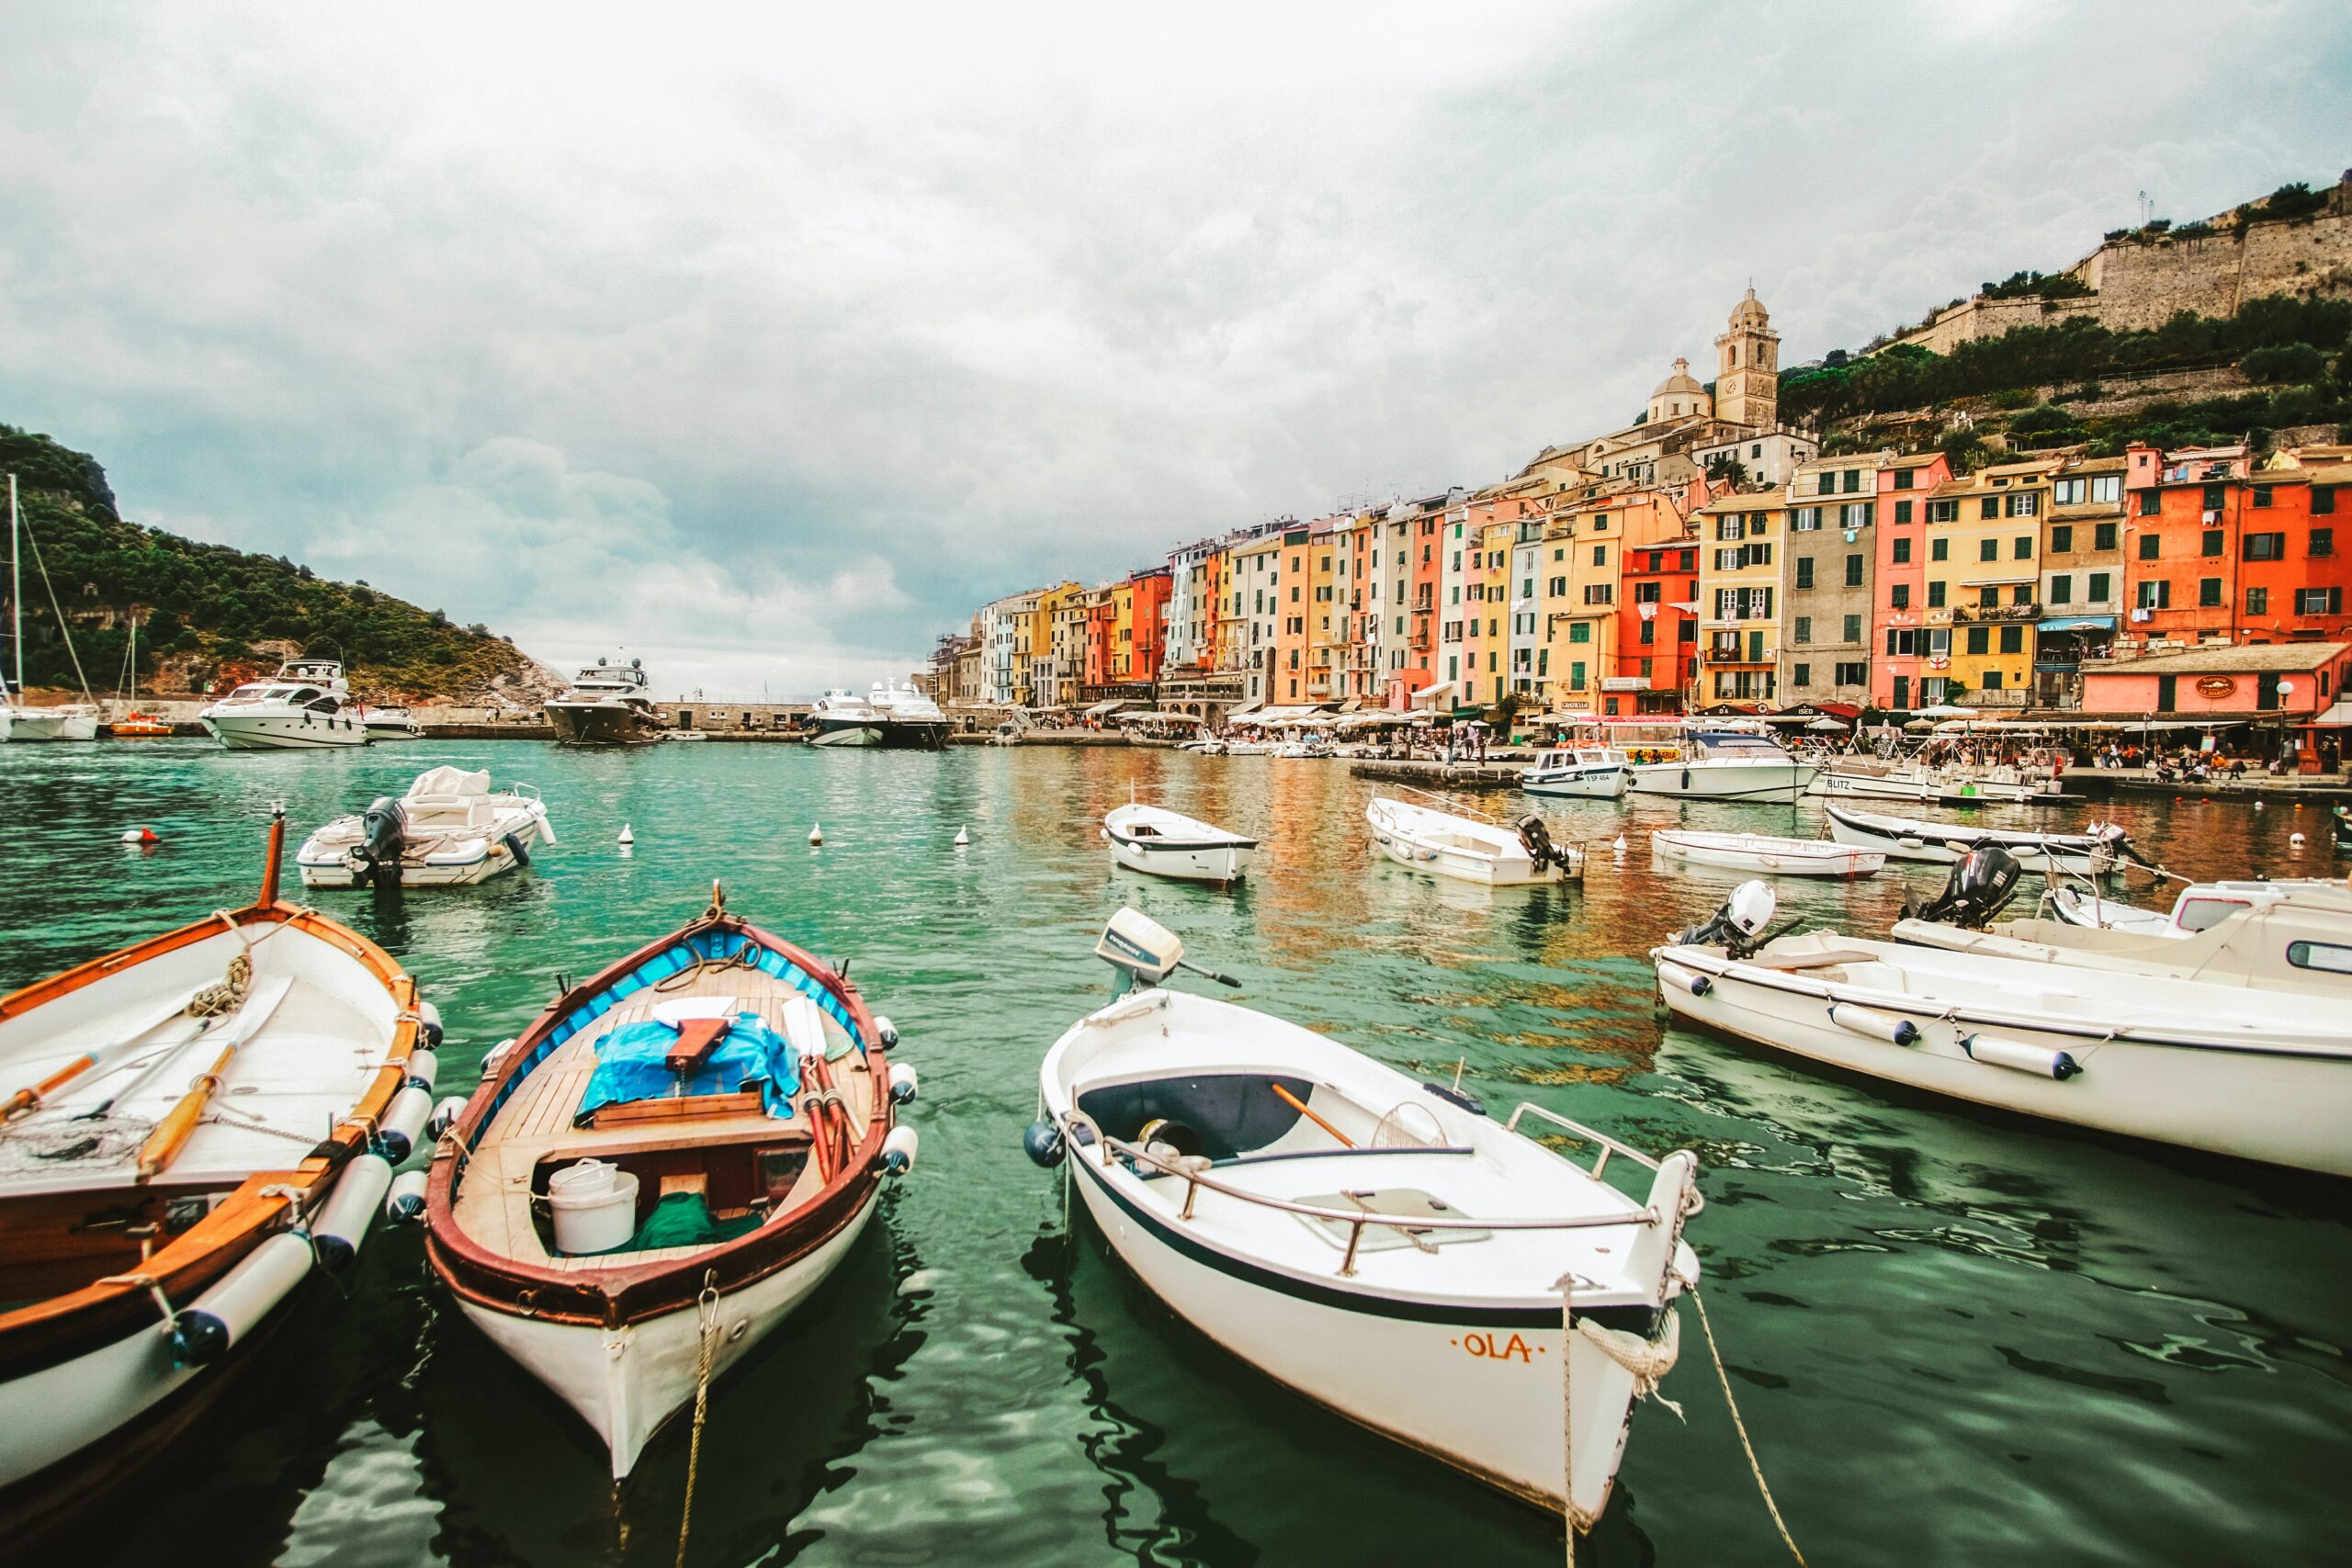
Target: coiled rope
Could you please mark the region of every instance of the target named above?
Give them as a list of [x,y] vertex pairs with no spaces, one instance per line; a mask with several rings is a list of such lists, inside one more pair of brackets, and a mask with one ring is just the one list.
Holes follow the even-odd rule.
[[242,950],[229,960],[224,978],[202,988],[191,998],[185,1010],[186,1016],[201,1019],[226,1015],[241,1007],[251,985],[253,967],[249,953]]

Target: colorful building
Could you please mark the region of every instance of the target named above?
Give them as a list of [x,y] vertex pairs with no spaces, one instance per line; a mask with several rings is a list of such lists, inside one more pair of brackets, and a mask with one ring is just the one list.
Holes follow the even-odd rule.
[[1603,678],[1602,715],[1672,714],[1685,711],[1685,698],[1696,680],[1700,596],[1700,541],[1694,518],[1678,538],[1637,547],[1628,543],[1622,557],[1623,604],[1620,610],[1613,671]]
[[1929,493],[1926,534],[1928,545],[1927,626],[1929,641],[1924,705],[1957,701],[1989,706],[2024,706],[2031,698],[2042,530],[2060,459],[2046,457],[1992,467],[1966,478],[1947,481]]
[[2034,671],[2034,705],[2050,707],[2078,707],[2084,662],[2108,658],[2120,628],[2125,580],[2123,539],[2126,506],[2122,486],[2127,459],[2120,457],[2067,459],[2052,478],[2052,502],[2043,532]]
[[1870,670],[1880,457],[1856,455],[1814,460],[1797,468],[1791,486],[1787,551],[1782,571],[1784,601],[1780,618],[1783,632],[1777,671],[1779,694],[1783,702],[1835,702],[1860,706],[1871,701]]
[[1729,493],[1699,508],[1700,592],[1699,705],[1770,703],[1776,696],[1788,498],[1786,490]]
[[1928,548],[1924,527],[1928,493],[1951,479],[1950,461],[1943,454],[1882,459],[1878,470],[1871,617],[1871,703],[1882,708],[1906,711],[1919,705],[1926,656],[1924,620]]

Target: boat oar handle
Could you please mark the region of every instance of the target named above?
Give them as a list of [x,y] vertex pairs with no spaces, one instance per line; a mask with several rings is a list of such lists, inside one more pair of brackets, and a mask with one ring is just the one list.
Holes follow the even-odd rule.
[[145,1183],[169,1167],[193,1133],[237,1047],[233,1040],[220,1054],[210,1069],[198,1078],[195,1085],[159,1122],[141,1148],[137,1158],[136,1179]]
[[1279,1082],[1269,1085],[1273,1092],[1289,1105],[1335,1138],[1344,1146],[1351,1149],[1357,1146],[1353,1142]]

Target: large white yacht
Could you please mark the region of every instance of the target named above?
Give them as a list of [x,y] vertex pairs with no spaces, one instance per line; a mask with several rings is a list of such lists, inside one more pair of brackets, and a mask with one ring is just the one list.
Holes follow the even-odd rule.
[[332,660],[299,659],[286,661],[272,679],[243,683],[198,715],[209,732],[227,749],[293,749],[368,745],[371,737],[358,711],[352,705],[342,665]]
[[824,747],[874,747],[937,750],[944,746],[949,722],[938,705],[911,684],[885,682],[876,682],[864,699],[846,689],[829,689],[813,706],[811,716],[818,731],[811,743]]
[[577,745],[640,745],[660,741],[663,732],[660,717],[649,696],[647,680],[639,659],[623,664],[617,660],[599,661],[579,672],[565,695],[544,704],[544,713],[560,743]]
[[1678,759],[1633,767],[1631,792],[1645,795],[1792,805],[1820,771],[1820,764],[1796,757],[1772,735],[1759,728],[1696,721],[1686,728]]

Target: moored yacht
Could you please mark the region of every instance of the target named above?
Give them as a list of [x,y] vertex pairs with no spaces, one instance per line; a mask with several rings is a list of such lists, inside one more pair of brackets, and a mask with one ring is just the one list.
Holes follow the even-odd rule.
[[543,705],[543,711],[560,745],[639,745],[654,743],[662,737],[662,725],[648,694],[648,682],[639,659],[623,664],[617,660],[599,661],[579,671],[566,694]]
[[243,682],[198,715],[207,730],[228,750],[296,749],[368,745],[370,737],[356,710],[350,705],[348,688],[341,664],[333,660],[300,659],[285,661],[271,680]]
[[1729,800],[1768,804],[1793,804],[1821,770],[1818,764],[1795,756],[1773,736],[1758,730],[1699,725],[1686,732],[1679,759],[1633,767],[1631,791],[1649,795]]
[[[13,618],[12,631],[15,654],[15,691],[0,690],[0,741],[31,742],[95,740],[101,713],[85,690],[84,702],[34,707],[24,705],[24,637],[22,622],[23,598],[18,557],[24,530],[18,509],[16,475],[8,477],[11,525],[10,598]],[[70,650],[72,640],[71,628],[61,621],[59,628]]]
[[910,683],[876,682],[864,699],[843,687],[828,690],[812,707],[811,717],[818,730],[811,743],[822,747],[868,747],[937,750],[944,745],[949,722],[935,702]]

